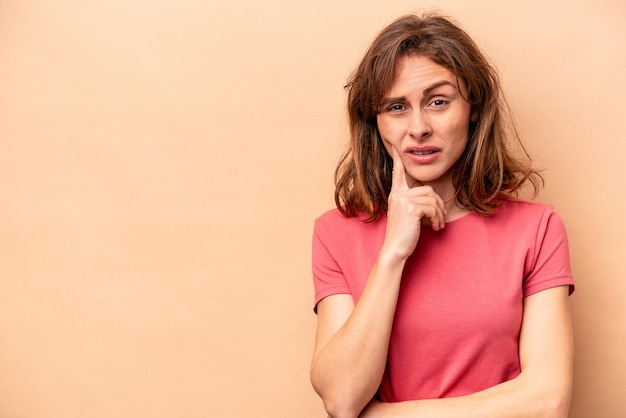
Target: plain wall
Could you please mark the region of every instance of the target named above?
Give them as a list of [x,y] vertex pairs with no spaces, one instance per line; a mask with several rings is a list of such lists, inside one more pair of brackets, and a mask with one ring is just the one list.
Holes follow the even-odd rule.
[[4,418],[169,417],[324,417],[323,410],[307,379],[315,322],[310,264],[312,219],[333,206],[332,172],[346,138],[343,84],[371,40],[383,26],[404,12],[437,7],[459,20],[497,66],[529,151],[544,170],[547,186],[537,199],[553,203],[567,224],[577,289],[571,299],[576,337],[576,376],[571,418],[623,418],[626,414],[623,386],[626,379],[625,232],[626,4],[620,0],[524,1],[520,2],[448,0],[437,2],[347,0],[293,1],[112,0],[97,2],[76,0],[0,1],[0,416]]

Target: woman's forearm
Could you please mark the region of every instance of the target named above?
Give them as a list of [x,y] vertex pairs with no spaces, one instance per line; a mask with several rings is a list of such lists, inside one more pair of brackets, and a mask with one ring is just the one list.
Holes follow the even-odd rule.
[[[389,342],[397,301],[404,261],[399,261],[381,255],[371,271],[364,289],[358,302],[341,328],[323,344],[318,347],[314,356],[311,371],[312,384],[323,400],[326,409],[331,417],[356,417],[375,394],[380,384],[385,368]],[[327,314],[319,310],[334,308],[319,305],[317,313],[321,316]]]
[[564,418],[568,417],[571,387],[564,387],[557,384],[552,387],[542,377],[522,374],[516,378],[480,392],[461,397],[388,403],[374,402],[363,412],[360,418],[436,418],[440,417],[453,418]]
[[382,403],[372,402],[363,412],[361,418],[406,417],[428,418],[433,417],[460,418],[516,418],[527,417],[566,418],[568,413],[573,379],[573,361],[574,343],[568,303],[569,286],[560,286],[539,292],[526,298],[524,302],[524,314],[520,339],[520,355],[521,373],[515,378],[470,395],[452,398],[411,401],[394,403]]

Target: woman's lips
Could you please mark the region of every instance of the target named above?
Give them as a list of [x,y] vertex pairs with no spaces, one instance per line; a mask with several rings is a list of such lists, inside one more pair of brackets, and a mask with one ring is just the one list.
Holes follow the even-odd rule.
[[442,151],[438,148],[432,147],[415,147],[413,148],[408,148],[405,152],[409,159],[419,164],[426,164],[430,163],[434,161],[438,158]]

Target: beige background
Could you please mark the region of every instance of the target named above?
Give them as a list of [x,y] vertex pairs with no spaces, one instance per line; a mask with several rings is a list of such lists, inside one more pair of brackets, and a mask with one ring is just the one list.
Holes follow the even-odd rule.
[[523,1],[519,2],[449,0],[437,2],[348,0],[296,1],[107,0],[0,0],[0,418],[155,417],[323,417],[322,407],[307,381],[314,326],[310,269],[310,240],[313,218],[332,206],[332,171],[346,137],[343,84],[376,31],[400,14],[435,5],[460,20],[496,63],[530,151],[545,170],[548,186],[538,199],[553,202],[568,226],[577,290],[572,299],[577,344],[575,389],[571,418],[625,417],[626,345],[625,219],[626,5],[622,0]]

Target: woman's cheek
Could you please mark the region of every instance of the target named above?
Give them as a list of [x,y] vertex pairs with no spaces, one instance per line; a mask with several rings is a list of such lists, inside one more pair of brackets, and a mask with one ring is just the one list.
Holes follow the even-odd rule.
[[383,138],[380,134],[381,140],[386,151],[388,155],[391,155],[391,147],[392,147],[391,143],[384,139]]

